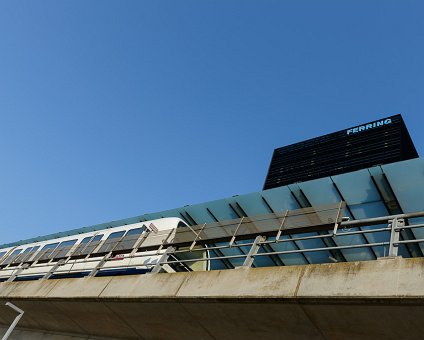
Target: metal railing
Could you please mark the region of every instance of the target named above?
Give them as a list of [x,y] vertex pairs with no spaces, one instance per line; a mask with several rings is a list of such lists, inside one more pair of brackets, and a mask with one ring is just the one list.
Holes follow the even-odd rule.
[[[342,201],[337,210],[333,207],[309,213],[338,212],[332,217],[328,217],[327,224],[320,218],[321,223],[303,224],[286,226],[284,222],[288,216],[298,216],[299,211],[286,212],[282,214],[273,214],[239,219],[237,224],[233,221],[220,224],[222,229],[231,226],[232,234],[228,233],[227,237],[220,237],[210,238],[205,231],[209,229],[207,225],[192,227],[193,239],[191,246],[187,249],[181,249],[181,244],[171,242],[167,242],[168,250],[166,258],[161,261],[158,265],[188,263],[218,260],[244,259],[242,266],[252,266],[256,258],[278,255],[301,254],[326,251],[337,251],[351,249],[381,247],[387,249],[382,257],[398,257],[398,250],[400,245],[416,244],[423,243],[424,239],[400,239],[401,232],[406,230],[424,227],[424,223],[407,224],[408,220],[424,216],[424,211],[412,213],[386,216],[350,221],[341,214],[345,205]],[[387,241],[328,246],[276,251],[270,251],[271,247],[265,247],[279,244],[320,239],[330,239],[334,241],[338,238],[356,235],[376,234],[383,233],[387,234]],[[181,255],[207,251],[208,255],[217,250],[231,249],[249,248],[248,253],[217,256],[203,256],[185,259]],[[276,219],[282,222],[278,227],[270,228],[262,228],[257,225],[255,229],[245,228],[249,232],[240,232],[244,223],[249,224],[255,222],[274,221],[274,227]],[[378,228],[350,231],[351,228],[377,226],[385,223],[388,226]],[[315,232],[320,233],[312,236],[297,236],[303,233]],[[193,249],[195,243],[205,245],[205,248]],[[282,235],[291,235],[296,233],[296,237],[281,238]],[[252,238],[251,242],[236,243],[238,241]],[[210,245],[218,243],[229,242],[223,245]],[[310,221],[315,219],[305,218]],[[199,237],[202,231],[203,237]],[[185,241],[183,245],[188,245]]]
[[[316,252],[342,252],[348,249],[384,247],[384,256],[394,257],[399,256],[399,246],[423,243],[424,239],[407,239],[402,232],[406,230],[424,227],[424,223],[411,223],[412,219],[424,216],[424,211],[420,212],[349,221],[343,214],[346,203],[340,202],[339,204],[320,207],[314,207],[264,215],[259,215],[226,221],[159,231],[140,235],[131,248],[125,249],[117,246],[99,258],[95,251],[98,247],[81,260],[78,255],[73,256],[79,245],[70,250],[66,258],[53,259],[43,277],[47,279],[53,276],[82,272],[81,268],[69,268],[63,269],[66,264],[75,264],[76,258],[86,264],[94,264],[87,270],[87,275],[94,276],[105,270],[130,268],[134,266],[145,268],[153,273],[164,271],[203,270],[210,270],[212,262],[220,260],[230,263],[229,267],[256,266],[256,262],[265,257],[276,259],[275,265],[285,264],[277,259],[292,254],[306,254]],[[41,268],[47,264],[34,262],[17,265],[7,281],[15,279],[28,268]],[[293,249],[283,249],[277,246],[288,244],[292,245],[311,240],[322,240],[324,246],[307,248],[298,246]],[[352,237],[356,235],[362,235],[364,241],[352,244],[337,244],[338,238]],[[370,234],[383,234],[384,241],[367,242],[365,237]],[[157,260],[149,262],[136,260],[153,258]],[[338,260],[331,257],[329,262]],[[375,228],[360,229],[374,226]],[[204,265],[193,266],[200,263]]]

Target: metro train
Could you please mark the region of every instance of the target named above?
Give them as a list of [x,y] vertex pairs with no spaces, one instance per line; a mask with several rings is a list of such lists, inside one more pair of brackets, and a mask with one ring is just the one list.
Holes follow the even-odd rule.
[[[176,234],[177,228],[188,228],[187,224],[181,219],[171,217],[141,222],[133,224],[94,231],[6,248],[0,248],[0,281],[14,281],[31,280],[43,278],[62,278],[92,276],[120,275],[139,274],[149,272],[157,265],[164,252],[164,242],[171,243]],[[184,262],[173,261],[177,263],[160,265],[161,271],[207,270],[209,265],[208,261],[192,261]],[[193,253],[185,252],[179,255],[180,259],[203,257],[207,257],[207,250],[198,248]],[[178,260],[178,255],[173,255],[172,259]]]

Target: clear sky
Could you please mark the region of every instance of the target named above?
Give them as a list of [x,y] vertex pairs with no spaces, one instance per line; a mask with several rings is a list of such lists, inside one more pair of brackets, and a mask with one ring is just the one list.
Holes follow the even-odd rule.
[[31,1],[0,1],[0,226],[2,243],[94,224],[260,190],[263,184],[273,149],[279,147],[397,113],[402,113],[420,155],[424,154],[424,1],[228,1]]

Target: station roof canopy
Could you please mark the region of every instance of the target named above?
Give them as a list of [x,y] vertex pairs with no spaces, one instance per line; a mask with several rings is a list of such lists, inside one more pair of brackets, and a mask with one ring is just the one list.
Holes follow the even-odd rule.
[[[178,208],[154,213],[147,213],[134,217],[34,238],[2,246],[13,246],[67,236],[149,220],[166,217],[180,217],[191,225],[216,222],[248,216],[278,212],[314,206],[321,206],[345,201],[347,205],[343,214],[353,220],[420,211],[424,211],[424,157],[377,166],[351,172],[288,185],[266,190]],[[330,251],[287,254],[283,260],[284,264],[326,263],[332,255]],[[386,251],[381,245],[375,247],[341,250],[341,254],[346,261],[371,260],[384,255]],[[388,238],[384,233],[369,233],[337,237],[333,242],[337,245],[341,245],[362,242],[370,243],[379,242]],[[328,247],[334,245],[317,238],[309,240],[284,242],[284,249],[297,249],[305,247]],[[399,250],[401,255],[405,257],[414,256],[422,256],[424,245],[420,244],[408,247],[402,245]],[[424,228],[409,229],[410,238],[424,239]],[[362,228],[375,228],[379,226]]]

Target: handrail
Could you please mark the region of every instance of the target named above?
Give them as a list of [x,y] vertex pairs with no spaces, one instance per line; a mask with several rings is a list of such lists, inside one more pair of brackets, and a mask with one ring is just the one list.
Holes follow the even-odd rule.
[[[230,260],[244,258],[244,266],[255,265],[255,259],[266,256],[275,256],[292,254],[376,247],[387,247],[388,251],[382,256],[397,256],[398,247],[403,244],[424,243],[424,239],[401,239],[399,236],[402,230],[424,227],[424,223],[419,223],[406,225],[405,221],[424,216],[424,211],[350,221],[346,221],[341,212],[345,202],[332,206],[309,208],[257,216],[244,217],[240,219],[170,230],[165,230],[143,236],[143,242],[136,242],[133,248],[113,250],[105,257],[98,255],[95,249],[85,257],[73,256],[71,250],[66,259],[52,259],[47,262],[24,262],[19,265],[12,263],[0,269],[0,278],[10,277],[10,281],[31,271],[27,269],[38,269],[46,267],[45,273],[36,275],[49,274],[44,278],[65,273],[91,272],[93,268],[74,268],[75,265],[83,264],[96,266],[96,273],[111,269],[129,268],[132,260],[139,260],[134,266],[148,269],[155,268],[155,272],[160,272],[163,265],[177,265],[216,260]],[[367,243],[346,244],[324,247],[276,250],[271,245],[318,239],[333,239],[356,235],[377,234],[383,234],[387,240]],[[345,230],[348,228],[379,225],[386,223],[385,227],[362,230]],[[320,231],[317,235],[300,236],[309,231]],[[235,254],[234,249],[246,249],[245,253]],[[230,254],[225,255],[221,252],[227,249],[231,250]],[[296,233],[298,235],[290,237],[279,237]],[[39,254],[35,253],[35,259]]]

